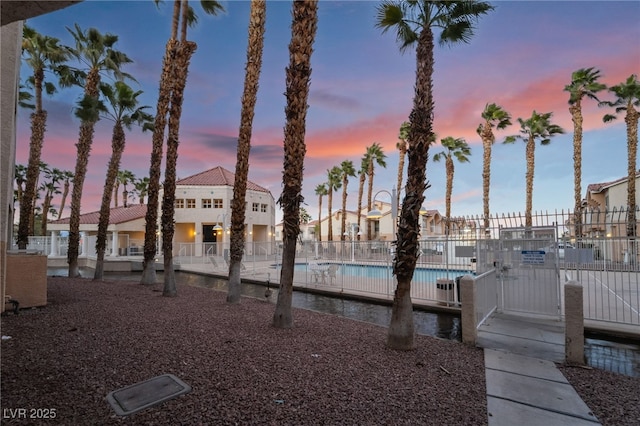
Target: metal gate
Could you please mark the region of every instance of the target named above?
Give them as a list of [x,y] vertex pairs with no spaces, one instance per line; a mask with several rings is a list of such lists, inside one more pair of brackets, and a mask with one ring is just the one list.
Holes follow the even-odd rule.
[[532,228],[504,228],[500,230],[499,248],[500,252],[497,277],[499,281],[498,310],[505,312],[540,315],[561,318],[561,297],[558,261],[558,250],[555,227],[534,227]]

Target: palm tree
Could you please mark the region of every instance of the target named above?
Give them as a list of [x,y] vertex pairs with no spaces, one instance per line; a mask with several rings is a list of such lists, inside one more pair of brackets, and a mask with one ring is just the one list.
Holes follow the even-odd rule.
[[609,91],[615,95],[616,99],[612,101],[601,102],[600,105],[615,108],[615,114],[608,114],[603,117],[603,122],[609,122],[616,119],[617,114],[624,111],[627,134],[628,164],[627,206],[628,210],[627,221],[627,236],[632,237],[636,237],[636,208],[635,187],[638,135],[638,123],[640,116],[640,112],[636,108],[640,107],[640,84],[637,75],[633,74],[624,82],[609,88]]
[[534,110],[531,117],[527,119],[518,118],[521,128],[519,135],[509,136],[506,138],[505,143],[512,143],[519,139],[523,140],[526,144],[526,161],[527,165],[526,178],[526,197],[525,220],[525,226],[529,229],[532,225],[532,203],[533,185],[535,165],[535,143],[536,139],[541,139],[540,143],[544,146],[550,144],[552,137],[565,132],[561,127],[550,122],[552,112],[539,114]]
[[49,213],[52,211],[52,202],[54,194],[60,194],[59,187],[59,182],[64,179],[63,173],[60,169],[55,168],[45,171],[45,178],[47,179],[41,186],[45,193],[42,205],[41,235],[46,237],[47,231],[47,226]]
[[148,177],[144,177],[139,179],[135,180],[134,185],[135,189],[138,194],[139,198],[139,204],[144,204],[144,199],[147,195],[148,193],[149,179]]
[[326,183],[323,183],[316,186],[315,190],[315,194],[318,195],[318,201],[319,205],[318,210],[319,214],[318,223],[318,229],[317,233],[318,237],[318,241],[322,241],[321,232],[321,226],[322,218],[321,220],[322,204],[322,197],[328,194]]
[[606,85],[598,82],[600,75],[600,71],[592,67],[590,68],[582,68],[572,73],[571,83],[565,86],[564,91],[569,92],[569,108],[574,126],[573,142],[574,178],[574,202],[575,234],[579,239],[582,235],[582,207],[581,184],[582,146],[582,125],[583,121],[582,110],[582,100],[585,96],[599,102],[596,93],[606,89]]
[[286,70],[286,95],[287,103],[285,109],[286,122],[284,136],[283,191],[278,201],[283,211],[283,255],[279,290],[272,324],[278,328],[289,328],[293,327],[292,304],[293,278],[297,238],[300,232],[299,219],[299,209],[303,201],[302,190],[304,159],[306,148],[305,140],[307,103],[309,93],[311,70],[310,63],[317,26],[317,0],[294,1],[292,8],[291,40],[289,46],[289,64]]
[[[359,230],[361,230],[361,219],[362,201],[368,168],[369,168],[368,164],[370,160],[366,153],[361,160],[360,168],[357,173],[358,173],[359,179],[358,197],[357,204],[357,225]],[[358,232],[357,239],[360,240],[362,232]]]
[[245,204],[253,119],[257,97],[259,79],[262,63],[266,14],[266,0],[255,0],[251,2],[248,36],[247,59],[244,87],[242,99],[241,120],[239,132],[233,199],[232,203],[229,274],[227,303],[239,303],[241,296],[241,279],[240,275],[245,242],[244,234],[245,230]]
[[410,294],[411,282],[419,251],[417,238],[419,233],[419,211],[422,205],[427,184],[426,179],[426,167],[429,147],[435,140],[433,129],[434,102],[433,97],[434,38],[433,29],[440,28],[440,44],[453,44],[457,42],[468,42],[473,34],[475,20],[493,9],[489,3],[481,1],[436,1],[414,0],[405,2],[399,1],[385,1],[378,7],[377,26],[385,32],[392,28],[396,28],[396,37],[400,45],[400,50],[404,52],[417,43],[416,54],[416,79],[413,107],[409,117],[410,127],[408,135],[408,158],[407,181],[397,233],[397,242],[396,253],[393,265],[393,271],[397,278],[397,288],[395,292],[390,325],[388,332],[387,344],[390,348],[407,350],[414,348],[414,331],[412,306]]
[[26,181],[26,175],[27,167],[20,164],[16,164],[14,170],[14,177],[17,187],[15,191],[15,200],[22,200],[23,195],[24,191],[24,185]]
[[[119,171],[121,159],[125,148],[126,140],[124,128],[131,130],[133,124],[141,126],[143,131],[151,128],[152,116],[145,111],[149,106],[138,106],[138,98],[143,91],[135,91],[125,83],[117,80],[114,85],[101,84],[100,86],[103,97],[108,101],[107,105],[101,104],[100,109],[101,117],[114,122],[112,137],[112,155],[109,161],[102,198],[96,242],[96,253],[97,257],[93,280],[102,280],[103,278],[107,231],[110,219],[110,207],[113,188],[117,180],[121,180],[124,185],[123,202],[126,208],[126,184],[135,180],[133,173],[127,170]],[[116,199],[117,194],[113,194]]]
[[73,172],[66,170],[62,172],[63,174],[64,185],[62,195],[61,204],[58,213],[57,219],[60,219],[63,213],[65,206],[70,187],[70,184],[73,180]]
[[454,138],[450,136],[440,140],[444,149],[445,150],[434,154],[433,161],[438,162],[444,159],[446,168],[446,196],[445,200],[446,206],[446,211],[445,234],[449,236],[450,230],[451,208],[451,198],[455,168],[453,159],[454,157],[461,163],[469,162],[469,158],[471,154],[470,148],[464,138]]
[[[26,24],[23,28],[22,50],[25,61],[33,71],[33,75],[29,78],[28,83],[34,90],[34,111],[31,115],[31,132],[29,157],[26,175],[26,182],[24,191],[20,200],[20,219],[17,236],[18,247],[23,250],[27,246],[33,214],[33,207],[37,186],[37,182],[46,126],[47,114],[42,105],[43,97],[43,90],[48,94],[55,94],[56,88],[53,83],[45,81],[45,70],[56,70],[58,66],[69,59],[70,53],[66,48],[58,44],[59,39],[42,35]],[[29,105],[24,103],[20,105]]]
[[[367,211],[372,211],[372,203],[374,171],[376,162],[380,167],[386,168],[385,155],[380,144],[376,142],[371,145],[372,146],[367,147],[365,156],[368,157],[367,166],[368,190],[367,207]],[[367,235],[367,239],[371,241],[372,237],[371,220],[368,218]]]
[[80,77],[84,84],[84,97],[82,101],[87,104],[76,111],[76,116],[81,119],[77,149],[77,154],[71,202],[71,208],[68,250],[69,277],[79,277],[78,257],[79,253],[80,233],[79,229],[82,192],[88,164],[89,157],[93,140],[95,123],[99,120],[99,114],[95,107],[99,97],[99,90],[102,74],[111,75],[120,80],[129,76],[120,70],[123,65],[132,62],[125,54],[114,49],[119,37],[111,34],[102,34],[93,27],[84,32],[76,23],[75,31],[67,28],[75,40],[75,48],[71,48],[72,55],[87,68],[87,72],[80,70],[74,75]]
[[342,186],[341,175],[341,170],[339,166],[335,166],[327,170],[327,175],[328,179],[327,183],[328,195],[328,234],[327,241],[333,241],[332,210],[332,206],[333,192],[338,190]]
[[[176,67],[187,65],[190,56],[193,52],[186,51],[195,49],[195,44],[186,43],[186,23],[195,23],[197,20],[186,0],[174,0],[170,39],[167,42],[163,61],[152,141],[152,149],[150,162],[147,210],[145,218],[145,233],[143,271],[140,284],[156,284],[155,262],[157,238],[156,232],[157,228],[160,184],[160,172],[162,160],[165,129],[167,125],[167,114],[174,118],[174,133],[168,137],[177,141],[178,130],[175,126],[176,113],[181,109],[182,98],[175,97],[178,104],[174,106],[172,102],[174,87],[178,78],[184,77],[186,82],[187,67],[177,71]],[[205,13],[215,14],[224,10],[218,1],[203,1],[201,3]],[[165,277],[165,285],[176,287],[172,268]],[[182,41],[178,42],[178,31],[183,5],[187,19],[182,19]],[[168,194],[165,187],[165,196],[175,198],[175,192]],[[177,156],[177,146],[173,146],[173,154]],[[173,228],[170,223],[170,232],[173,237]],[[172,212],[167,211],[166,216],[172,215]],[[166,210],[174,210],[168,205]],[[156,4],[160,4],[160,0],[155,0]],[[177,63],[181,57],[181,66]],[[173,292],[169,288],[168,295]],[[170,103],[173,110],[169,111]],[[178,92],[177,97],[183,94]],[[175,181],[173,185],[175,191]]]
[[343,190],[342,197],[342,205],[341,228],[341,240],[345,241],[346,221],[346,215],[347,193],[348,177],[356,177],[356,173],[352,160],[346,160],[341,163],[340,171],[341,171],[342,186]]
[[483,204],[484,228],[486,237],[490,234],[489,225],[490,210],[489,203],[491,158],[492,154],[492,147],[495,141],[495,136],[493,132],[493,128],[502,130],[511,125],[511,118],[510,114],[497,104],[496,103],[486,104],[481,116],[484,122],[479,125],[477,132],[481,138],[483,146]]
[[410,123],[406,121],[402,123],[400,128],[398,137],[399,141],[397,142],[396,147],[399,151],[399,155],[398,170],[396,187],[398,191],[397,192],[396,206],[400,206],[400,199],[402,184],[402,180],[403,176],[405,159],[407,148],[407,141]]
[[[129,192],[127,188],[127,184],[135,182],[136,178],[133,172],[129,170],[118,170],[116,178],[114,182],[114,195],[115,207],[118,207],[117,202],[119,185],[123,184],[123,190],[122,195],[123,207],[127,207]],[[152,125],[146,121],[146,118],[134,119],[134,121],[140,121],[139,124],[145,126],[142,130],[146,130],[152,128]],[[113,98],[113,101],[118,102],[126,102],[126,100],[120,99],[119,96]],[[126,92],[125,94],[126,89],[122,89],[123,91],[122,96],[132,96]],[[133,113],[139,113],[138,116],[145,113],[141,110],[137,110]],[[131,125],[130,123],[127,128],[130,129]],[[149,108],[148,105],[142,108]]]

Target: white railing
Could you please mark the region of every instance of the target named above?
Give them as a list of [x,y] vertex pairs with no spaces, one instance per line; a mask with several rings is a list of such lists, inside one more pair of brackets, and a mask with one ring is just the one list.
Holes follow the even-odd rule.
[[474,283],[476,295],[475,300],[476,327],[480,326],[497,308],[499,303],[499,285],[498,274],[496,273],[496,269],[491,269],[474,278]]

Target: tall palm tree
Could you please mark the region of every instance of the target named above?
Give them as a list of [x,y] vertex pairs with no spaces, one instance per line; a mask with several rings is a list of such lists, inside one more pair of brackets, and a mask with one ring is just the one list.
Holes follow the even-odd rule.
[[572,73],[571,83],[565,86],[564,91],[569,92],[569,108],[574,126],[573,143],[574,177],[574,216],[575,234],[579,239],[582,235],[582,206],[581,183],[582,155],[582,125],[583,121],[582,110],[582,99],[586,97],[599,102],[596,94],[600,91],[605,90],[607,86],[597,81],[600,77],[600,71],[592,67],[590,68],[582,68]]
[[311,58],[317,26],[317,0],[294,1],[292,8],[291,40],[289,46],[289,64],[286,70],[286,94],[287,103],[285,109],[286,122],[284,136],[283,191],[278,201],[283,211],[283,255],[279,290],[272,324],[278,328],[289,328],[293,327],[292,304],[293,278],[297,238],[300,232],[299,219],[299,208],[303,201],[302,190],[304,159],[306,148],[305,140],[307,103],[309,93],[311,70]]
[[455,157],[459,163],[464,163],[469,162],[469,158],[471,154],[471,150],[464,138],[454,138],[450,136],[440,140],[444,150],[433,155],[433,159],[436,163],[444,159],[446,170],[446,195],[445,199],[446,211],[445,234],[449,235],[450,231],[451,209],[451,198],[455,168],[453,158]]
[[[134,124],[141,126],[143,131],[151,129],[153,117],[145,111],[149,106],[138,106],[138,98],[143,92],[134,90],[122,81],[116,81],[113,86],[104,83],[100,85],[103,97],[107,100],[106,104],[101,104],[99,108],[102,118],[113,121],[114,125],[112,135],[112,154],[108,164],[101,204],[96,242],[96,251],[97,257],[93,280],[102,280],[104,271],[104,260],[106,245],[107,229],[109,225],[111,199],[116,181],[122,179],[125,188],[123,194],[127,192],[126,187],[127,183],[135,180],[133,173],[127,170],[119,171],[120,164],[126,143],[125,128],[130,130]],[[123,195],[124,201],[124,207],[126,207],[126,195]],[[117,194],[113,194],[116,199]]]
[[[359,178],[358,196],[357,203],[357,225],[359,230],[361,230],[361,219],[362,201],[368,168],[369,168],[368,164],[370,160],[367,154],[365,153],[361,160],[360,168],[357,173]],[[358,232],[357,239],[360,240],[362,232]]]
[[41,186],[45,193],[42,205],[42,212],[41,231],[39,235],[46,236],[47,232],[48,217],[52,210],[52,202],[54,194],[60,194],[59,187],[60,181],[64,179],[63,172],[56,167],[45,172],[45,177],[46,181]]
[[473,34],[474,24],[480,16],[494,9],[488,2],[478,1],[437,1],[414,0],[410,1],[384,1],[378,8],[377,25],[384,32],[395,27],[397,40],[403,53],[416,43],[416,80],[412,111],[409,117],[410,127],[408,137],[408,159],[407,180],[398,227],[396,253],[393,265],[393,271],[397,278],[397,288],[395,292],[390,325],[388,332],[387,345],[392,348],[406,350],[414,348],[414,333],[412,304],[410,294],[411,283],[419,251],[417,238],[419,233],[419,211],[422,205],[427,184],[426,179],[426,167],[429,147],[435,140],[433,129],[434,102],[433,97],[434,38],[433,29],[440,29],[440,44],[453,44],[457,42],[468,42]]
[[[178,112],[181,112],[183,86],[180,91],[180,79],[184,79],[185,85],[189,59],[195,48],[195,43],[186,41],[186,28],[187,24],[195,25],[197,18],[186,0],[174,0],[170,38],[167,42],[164,54],[152,141],[152,148],[149,173],[149,184],[147,208],[145,219],[145,233],[143,271],[140,284],[156,284],[155,259],[157,248],[157,229],[160,183],[160,172],[163,154],[163,147],[165,131],[167,124],[167,113],[173,121],[172,126],[173,132],[170,129],[167,144],[167,157],[169,161],[169,140],[173,140],[171,154],[177,162],[177,142],[179,118]],[[168,296],[175,295],[175,278],[172,265],[165,275],[165,289],[164,293]],[[212,0],[201,0],[201,5],[206,14],[215,14],[224,10],[218,1]],[[174,182],[164,189],[164,196],[163,203],[172,201],[167,198],[175,198],[175,164],[167,164],[167,169],[174,169],[174,175],[169,177]],[[173,214],[173,206],[163,207],[163,217],[172,238],[173,232],[172,218]],[[178,41],[178,31],[181,21],[182,16],[181,41]],[[163,243],[168,239],[163,233]],[[173,94],[177,84],[178,93]],[[172,250],[172,240],[168,245]],[[168,260],[172,262],[172,254]],[[162,2],[155,0],[157,5]]]
[[342,194],[342,204],[341,227],[341,240],[345,241],[346,221],[346,215],[347,193],[348,177],[355,177],[356,173],[352,160],[346,160],[341,163],[340,169],[342,184],[343,193]]
[[73,180],[73,172],[65,169],[62,173],[64,182],[62,195],[60,209],[59,208],[57,219],[60,219],[63,213],[66,203],[66,199],[68,195],[70,189],[70,185]]
[[481,116],[484,122],[479,125],[477,132],[481,138],[483,146],[483,170],[482,174],[483,182],[483,209],[484,223],[483,223],[485,235],[488,236],[490,232],[489,226],[490,208],[489,203],[490,183],[491,165],[492,147],[495,141],[495,136],[493,132],[494,127],[500,131],[511,125],[511,118],[510,114],[497,104],[492,103],[486,104]]
[[47,112],[43,108],[43,91],[48,94],[55,94],[56,88],[54,84],[45,80],[45,71],[50,70],[56,70],[58,66],[69,59],[70,53],[65,47],[58,44],[59,39],[42,35],[26,24],[23,29],[22,51],[24,60],[33,71],[32,75],[28,80],[28,84],[34,88],[34,111],[31,115],[31,132],[29,158],[27,167],[25,188],[20,201],[20,219],[17,236],[18,245],[20,249],[26,249],[33,215],[33,207],[37,186],[37,182],[46,126]]
[[397,190],[397,194],[396,205],[399,206],[400,204],[400,200],[402,184],[404,169],[405,158],[407,150],[407,144],[408,134],[410,126],[409,122],[406,121],[402,123],[399,131],[398,140],[396,147],[399,151],[398,169],[396,186]]
[[24,185],[26,181],[26,175],[27,167],[20,164],[16,164],[14,170],[14,179],[16,183],[15,200],[22,200],[23,195],[24,191]]
[[[372,211],[372,204],[374,172],[375,166],[377,164],[385,169],[386,167],[385,155],[382,148],[379,143],[375,142],[371,146],[367,147],[365,156],[368,156],[367,167],[368,188],[367,207],[367,211]],[[367,219],[367,239],[372,240],[372,233],[371,220]]]
[[637,235],[635,185],[637,155],[638,133],[638,123],[640,116],[640,112],[636,109],[640,107],[640,83],[636,74],[634,74],[628,77],[626,81],[614,86],[610,87],[609,91],[615,95],[616,99],[612,101],[601,102],[600,105],[615,108],[615,114],[608,114],[603,117],[603,122],[609,122],[616,119],[616,115],[624,111],[627,134],[628,164],[627,206],[628,210],[627,221],[627,236],[634,237]]
[[341,175],[341,170],[339,166],[335,166],[327,170],[327,177],[328,201],[327,205],[328,213],[328,234],[327,241],[333,241],[332,210],[333,193],[338,190],[342,186]]
[[[113,193],[114,207],[118,207],[119,188],[122,183],[123,187],[122,198],[124,208],[127,207],[127,203],[128,195],[127,184],[135,182],[136,177],[133,172],[129,170],[117,170],[116,179],[113,186]],[[147,124],[147,128],[151,128],[151,124]]]
[[244,90],[242,98],[241,120],[239,132],[236,166],[232,205],[230,245],[229,281],[227,299],[227,303],[239,303],[241,296],[241,279],[240,275],[245,242],[245,203],[251,142],[252,127],[261,69],[266,16],[266,0],[255,0],[251,2],[248,34],[247,61],[245,73]]
[[512,143],[519,139],[523,140],[526,144],[526,162],[527,166],[526,175],[526,197],[525,220],[525,226],[529,229],[532,225],[532,199],[535,164],[535,145],[536,139],[540,139],[542,147],[551,143],[551,137],[565,132],[560,126],[551,123],[552,112],[539,114],[534,110],[531,117],[525,120],[521,118],[517,119],[520,124],[521,129],[519,135],[508,136],[505,140],[505,143]]
[[148,177],[144,177],[136,180],[135,180],[134,184],[135,190],[136,190],[139,197],[139,204],[144,204],[144,199],[147,195],[148,193],[149,179]]
[[[121,71],[122,66],[133,61],[123,53],[114,49],[119,37],[111,34],[101,34],[95,27],[84,31],[76,24],[74,30],[67,28],[75,42],[75,47],[70,49],[74,57],[86,68],[75,73],[76,77],[80,77],[83,83],[84,91],[84,101],[88,104],[97,102],[99,97],[99,86],[103,75],[112,76],[120,80],[129,76]],[[99,112],[93,106],[76,111],[76,116],[81,119],[77,149],[77,154],[71,202],[71,208],[68,250],[69,277],[79,277],[78,257],[79,253],[80,233],[79,229],[80,221],[80,213],[82,193],[94,134],[95,123],[99,120]]]
[[318,197],[318,204],[319,202],[318,209],[319,214],[318,221],[318,230],[317,234],[318,241],[322,241],[321,223],[322,221],[321,214],[322,216],[322,197],[328,195],[328,192],[326,183],[322,183],[317,185],[315,189],[315,193]]

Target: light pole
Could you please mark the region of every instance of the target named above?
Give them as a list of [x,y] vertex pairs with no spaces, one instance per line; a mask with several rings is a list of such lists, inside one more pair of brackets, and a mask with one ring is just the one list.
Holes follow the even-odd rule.
[[386,190],[380,190],[374,195],[373,200],[374,205],[372,210],[367,213],[367,219],[378,219],[383,216],[381,211],[375,207],[375,203],[376,199],[379,194],[384,193],[388,194],[391,198],[392,229],[394,241],[397,238],[396,233],[396,225],[398,212],[397,197],[397,193],[395,185],[390,192]]
[[[345,236],[348,236],[351,241],[351,260],[353,264],[355,261],[355,237],[357,236],[361,236],[362,234],[358,225],[349,223],[349,231],[344,233]],[[356,235],[356,227],[358,231]]]
[[[223,253],[225,260],[227,259],[226,252],[224,249],[224,231],[227,227],[226,225],[226,221],[227,213],[218,214],[216,221],[217,219],[218,221],[221,215],[222,217],[222,226],[218,222],[212,229],[217,233],[221,231],[223,231],[221,233],[222,237],[220,243],[222,243]],[[217,241],[217,235],[216,237],[216,243]]]

